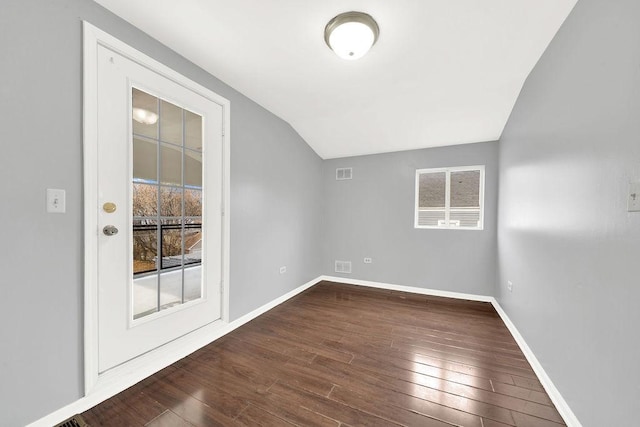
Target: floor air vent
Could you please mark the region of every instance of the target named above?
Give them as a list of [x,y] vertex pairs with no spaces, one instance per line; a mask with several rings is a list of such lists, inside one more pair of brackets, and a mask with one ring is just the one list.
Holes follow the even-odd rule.
[[75,416],[68,419],[64,421],[56,426],[54,427],[88,427],[87,423],[84,420],[80,415],[75,415]]
[[336,260],[335,263],[335,272],[340,273],[351,273],[351,261],[340,261]]

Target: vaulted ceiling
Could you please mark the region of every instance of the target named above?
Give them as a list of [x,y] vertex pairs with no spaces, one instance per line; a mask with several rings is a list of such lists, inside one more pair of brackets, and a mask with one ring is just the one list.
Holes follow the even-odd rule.
[[[526,78],[577,1],[573,0],[229,0],[95,0],[102,5],[233,87],[291,124],[321,157],[330,158],[495,140],[499,138]],[[340,60],[326,45],[323,38],[324,27],[335,15],[350,10],[364,11],[374,17],[380,28],[380,39],[365,57],[356,61]]]

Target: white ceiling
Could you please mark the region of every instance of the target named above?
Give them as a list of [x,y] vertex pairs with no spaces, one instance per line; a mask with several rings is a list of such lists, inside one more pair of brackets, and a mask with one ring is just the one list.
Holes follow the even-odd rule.
[[[102,5],[222,80],[291,124],[321,157],[330,158],[495,140],[499,139],[523,83],[577,0],[198,0],[95,0]],[[380,39],[365,57],[356,61],[341,60],[324,44],[323,33],[326,23],[337,14],[350,10],[362,11],[374,16],[380,27]]]

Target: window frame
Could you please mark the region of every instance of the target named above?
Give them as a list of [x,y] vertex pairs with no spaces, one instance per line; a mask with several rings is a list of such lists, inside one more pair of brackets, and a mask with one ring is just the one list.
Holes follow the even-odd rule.
[[[485,165],[474,165],[470,166],[466,166],[446,167],[417,169],[415,176],[415,190],[414,213],[414,228],[419,229],[435,229],[456,230],[479,231],[484,229],[484,204],[485,182]],[[452,225],[450,223],[451,205],[450,207],[451,189],[451,172],[460,172],[463,171],[480,171],[479,188],[479,225],[476,227],[463,227]],[[442,173],[445,172],[445,206],[444,208],[446,225],[429,226],[425,225],[419,225],[419,208],[420,178],[421,174],[430,173]]]

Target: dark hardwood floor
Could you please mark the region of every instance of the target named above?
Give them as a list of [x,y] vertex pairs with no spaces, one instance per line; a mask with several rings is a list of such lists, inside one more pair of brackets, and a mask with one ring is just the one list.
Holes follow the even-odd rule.
[[237,426],[241,425],[356,426],[445,426],[498,427],[560,426],[564,423],[506,327],[490,304],[322,282],[180,361],[82,414],[89,426]]

